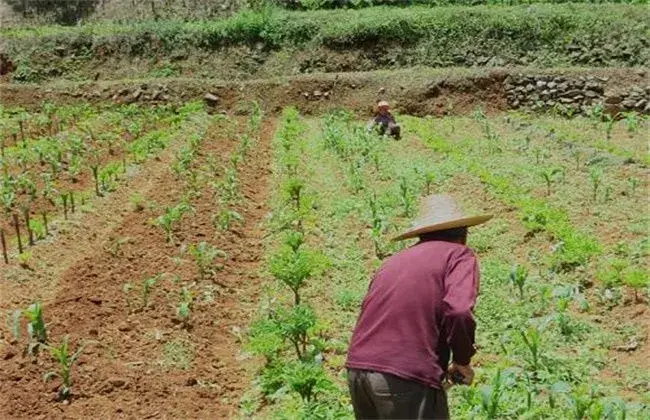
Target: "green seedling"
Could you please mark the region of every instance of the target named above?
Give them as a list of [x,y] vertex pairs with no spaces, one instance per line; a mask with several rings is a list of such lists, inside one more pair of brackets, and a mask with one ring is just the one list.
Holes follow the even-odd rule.
[[213,216],[213,225],[218,228],[222,231],[228,231],[232,227],[234,223],[243,223],[243,217],[237,212],[229,208],[223,207],[220,211],[218,215]]
[[630,191],[630,195],[631,197],[635,197],[636,195],[636,191],[639,184],[639,179],[634,177],[629,177],[627,181],[628,181]]
[[67,400],[71,397],[72,385],[71,374],[73,365],[76,363],[83,350],[83,346],[77,349],[77,351],[72,354],[69,353],[68,337],[66,336],[59,346],[47,346],[52,356],[58,364],[58,371],[49,372],[44,375],[44,381],[47,382],[55,378],[59,378],[62,384],[62,388],[59,392],[59,400]]
[[545,181],[547,189],[546,195],[549,196],[551,195],[551,187],[553,183],[557,180],[562,180],[564,176],[564,170],[559,168],[555,168],[553,169],[548,169],[541,171],[541,175]]
[[165,232],[167,242],[174,243],[173,231],[184,215],[194,211],[193,207],[186,202],[182,202],[174,207],[166,208],[165,213],[157,218],[154,222],[154,224],[161,227]]
[[178,308],[177,309],[177,315],[180,320],[186,325],[189,323],[191,310],[193,305],[194,297],[191,291],[187,288],[183,287],[181,292],[181,296]]
[[217,257],[226,258],[227,256],[225,252],[217,248],[206,242],[201,242],[197,245],[191,245],[189,248],[189,253],[194,259],[197,265],[200,279],[203,280],[210,278],[216,273],[215,261]]
[[481,408],[487,419],[493,419],[498,418],[499,408],[499,404],[504,390],[501,370],[499,369],[492,380],[490,385],[481,387]]
[[627,130],[630,134],[631,134],[635,133],[638,129],[639,125],[639,117],[637,113],[635,112],[624,112],[622,114],[624,118]]
[[313,276],[319,269],[319,255],[315,253],[302,248],[294,250],[289,246],[284,246],[270,259],[270,273],[277,279],[290,288],[294,296],[294,301],[295,305],[299,305],[301,301],[300,290],[304,285],[306,280]]
[[639,295],[639,291],[643,290],[647,291],[650,286],[650,276],[647,271],[638,269],[626,272],[623,276],[623,283],[627,286],[633,289],[634,292],[635,302],[640,302]]
[[145,279],[142,284],[142,302],[141,309],[145,309],[149,306],[149,302],[153,288],[158,282],[162,277],[161,273],[155,276]]
[[284,190],[288,197],[290,202],[293,203],[295,209],[298,213],[301,208],[301,201],[302,193],[305,187],[305,183],[302,179],[292,177],[287,180],[284,185]]
[[47,344],[48,339],[46,325],[43,318],[43,310],[41,302],[36,302],[21,313],[27,318],[27,330],[30,341],[28,349],[28,354],[36,354],[40,346]]
[[593,167],[595,168],[591,168],[589,173],[592,186],[593,200],[596,201],[597,197],[598,190],[602,183],[603,173],[602,168]]
[[539,330],[537,327],[531,326],[526,331],[520,330],[519,333],[523,342],[529,353],[527,360],[532,371],[534,373],[538,372],[541,366],[541,335]]
[[523,301],[524,295],[524,287],[526,283],[528,276],[528,270],[525,266],[521,265],[515,265],[512,269],[509,277],[512,284],[518,288],[519,292],[519,296]]
[[410,188],[410,184],[406,176],[400,177],[399,190],[399,196],[402,204],[403,210],[403,215],[406,217],[411,217],[415,208],[415,198]]

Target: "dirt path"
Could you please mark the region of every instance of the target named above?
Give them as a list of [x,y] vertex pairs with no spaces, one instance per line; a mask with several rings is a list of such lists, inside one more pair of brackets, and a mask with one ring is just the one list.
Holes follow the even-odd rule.
[[[182,184],[175,180],[169,166],[174,154],[170,150],[159,161],[150,163],[126,186],[96,204],[95,211],[80,217],[53,244],[35,248],[34,260],[39,262],[32,272],[14,266],[3,272],[1,281],[10,285],[0,296],[0,306],[4,312],[25,306],[38,298],[44,300],[44,312],[51,341],[57,343],[68,333],[73,349],[82,341],[87,345],[73,372],[73,391],[76,397],[71,404],[54,402],[57,382],[44,384],[42,375],[53,368],[48,354],[35,359],[21,356],[23,342],[15,344],[7,328],[3,329],[0,381],[0,418],[228,418],[237,413],[240,396],[250,381],[238,358],[240,347],[237,332],[246,325],[257,299],[258,281],[256,273],[261,252],[261,223],[266,213],[267,185],[273,124],[266,124],[258,143],[240,168],[240,181],[245,199],[236,209],[244,218],[243,225],[225,234],[216,234],[210,220],[216,204],[208,190],[192,203],[197,213],[183,222],[176,236],[185,243],[209,242],[229,255],[216,279],[193,282],[197,272],[192,260],[177,247],[166,243],[163,231],[149,222],[162,210],[134,212],[127,197],[136,192],[161,206],[174,205],[182,194]],[[222,130],[211,129],[199,158],[211,156],[225,162],[237,142]],[[190,323],[185,325],[174,320],[183,283],[196,295]],[[142,280],[162,273],[152,290],[149,307],[143,310],[130,311],[128,306],[140,301]],[[134,284],[134,291],[127,296],[123,288],[126,283]]]

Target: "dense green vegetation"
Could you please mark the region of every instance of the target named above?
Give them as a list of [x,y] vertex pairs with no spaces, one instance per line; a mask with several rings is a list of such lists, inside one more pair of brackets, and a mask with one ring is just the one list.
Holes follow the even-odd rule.
[[[649,402],[643,388],[649,377],[633,365],[613,366],[611,351],[644,332],[630,319],[617,319],[618,312],[647,300],[649,278],[644,272],[648,259],[647,216],[635,211],[647,187],[646,169],[641,163],[624,163],[620,150],[637,159],[648,152],[638,148],[646,121],[636,116],[616,124],[609,133],[621,149],[608,151],[607,124],[598,118],[567,121],[550,117],[534,118],[519,113],[490,119],[478,110],[473,117],[434,119],[405,118],[406,138],[400,143],[370,135],[346,111],[334,112],[319,121],[300,120],[294,109],[288,109],[276,135],[272,209],[267,245],[269,282],[258,320],[251,327],[249,349],[265,361],[254,389],[243,400],[244,413],[279,418],[351,418],[343,365],[348,341],[371,274],[382,260],[405,245],[389,240],[408,225],[420,196],[435,192],[453,193],[471,210],[494,212],[498,218],[472,231],[469,243],[481,257],[481,294],[476,313],[478,328],[477,383],[470,387],[456,387],[450,393],[453,418],[584,418],[601,419],[646,418]],[[601,376],[604,369],[614,369],[617,380]],[[617,321],[602,324],[601,315]]]
[[300,12],[276,11],[244,12],[222,20],[197,22],[165,21],[123,24],[117,23],[99,23],[73,27],[54,26],[8,29],[1,32],[6,41],[7,51],[18,66],[13,79],[20,81],[35,81],[60,76],[85,63],[109,59],[160,58],[179,52],[227,50],[236,46],[254,46],[262,62],[274,51],[282,49],[286,51],[323,49],[336,53],[356,51],[384,55],[382,61],[403,66],[417,65],[442,66],[525,64],[546,66],[555,65],[627,66],[648,64],[650,49],[647,42],[649,12],[645,6],[607,4],[596,7],[589,5],[564,4],[502,7],[413,7],[400,9],[385,7],[351,10]]

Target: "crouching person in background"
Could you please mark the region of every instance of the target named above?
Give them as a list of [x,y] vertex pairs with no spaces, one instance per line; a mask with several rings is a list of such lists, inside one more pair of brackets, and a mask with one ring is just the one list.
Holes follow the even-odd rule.
[[369,124],[368,127],[368,131],[375,129],[377,129],[380,135],[388,134],[398,140],[401,138],[401,129],[399,125],[390,111],[390,107],[387,101],[380,101],[377,106],[378,110],[377,114]]

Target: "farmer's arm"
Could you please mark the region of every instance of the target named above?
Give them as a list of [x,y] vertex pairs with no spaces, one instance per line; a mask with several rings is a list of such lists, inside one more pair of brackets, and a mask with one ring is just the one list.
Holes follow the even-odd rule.
[[471,358],[475,353],[474,343],[475,337],[475,324],[472,312],[475,304],[478,291],[478,264],[476,258],[470,249],[465,248],[451,259],[445,282],[445,295],[443,301],[444,316],[443,321],[443,333],[452,352],[452,361],[458,365],[469,365]]
[[379,116],[374,116],[369,122],[367,126],[367,130],[370,131],[371,131],[378,122]]

